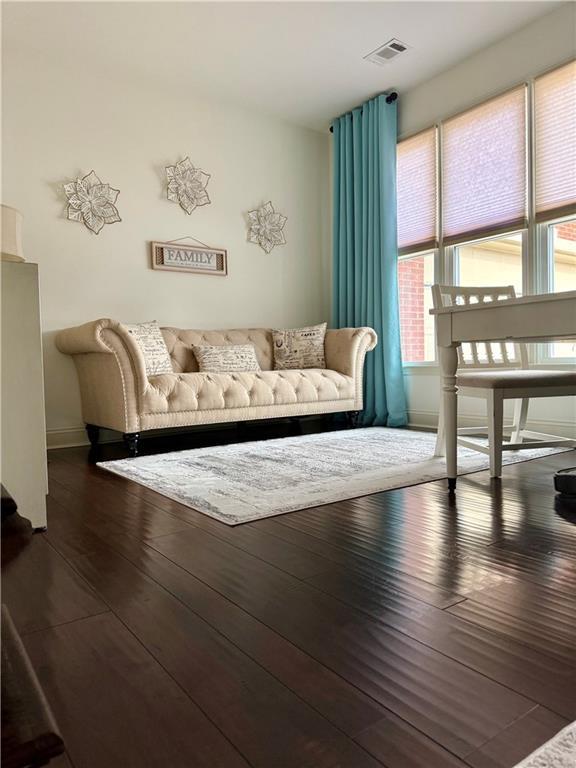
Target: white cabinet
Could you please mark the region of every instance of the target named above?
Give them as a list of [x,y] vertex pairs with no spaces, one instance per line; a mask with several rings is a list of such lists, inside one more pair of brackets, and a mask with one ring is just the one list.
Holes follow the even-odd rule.
[[35,529],[46,527],[46,495],[48,491],[42,347],[38,283],[38,266],[31,263],[2,262],[1,267],[1,322],[1,480],[18,505],[19,514],[29,519]]

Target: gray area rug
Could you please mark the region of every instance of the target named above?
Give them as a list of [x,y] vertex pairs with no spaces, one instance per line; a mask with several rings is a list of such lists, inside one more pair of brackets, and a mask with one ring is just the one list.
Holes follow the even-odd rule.
[[573,722],[561,731],[517,765],[516,768],[574,768],[576,765],[576,722]]
[[[374,427],[204,448],[100,463],[98,466],[141,484],[159,493],[227,524],[232,525],[392,489],[446,477],[445,460],[433,457],[435,438],[433,433]],[[488,468],[488,458],[480,453],[459,447],[459,469],[462,474]],[[505,465],[558,452],[553,449],[532,449],[504,454]]]

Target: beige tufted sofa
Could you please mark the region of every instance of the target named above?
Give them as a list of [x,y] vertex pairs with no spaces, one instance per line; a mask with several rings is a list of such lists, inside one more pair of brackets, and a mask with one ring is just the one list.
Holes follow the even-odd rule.
[[[356,412],[362,410],[362,377],[365,354],[377,344],[376,332],[369,328],[350,328],[327,331],[325,342],[326,369],[273,370],[272,332],[269,328],[211,331],[162,328],[173,366],[173,373],[147,376],[143,356],[137,344],[121,323],[110,319],[101,319],[58,332],[55,343],[60,351],[73,356],[79,378],[83,415],[91,442],[97,442],[99,427],[122,431],[132,454],[136,453],[139,433],[145,430],[336,412]],[[258,372],[234,373],[200,373],[191,347],[204,344],[218,345],[253,343],[262,370]]]

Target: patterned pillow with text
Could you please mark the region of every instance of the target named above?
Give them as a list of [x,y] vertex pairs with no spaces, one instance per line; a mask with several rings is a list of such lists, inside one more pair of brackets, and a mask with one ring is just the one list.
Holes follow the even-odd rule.
[[231,372],[245,372],[261,370],[256,355],[254,345],[250,344],[243,345],[219,345],[215,346],[205,345],[199,346],[193,345],[192,349],[196,358],[200,372],[226,373]]
[[128,324],[124,325],[127,331],[134,339],[141,350],[145,360],[146,374],[149,376],[162,374],[173,373],[172,362],[165,341],[158,324],[156,321],[137,324]]
[[318,325],[296,329],[280,330],[273,330],[274,364],[274,370],[291,369],[326,368],[324,348],[324,342],[327,324],[323,323]]

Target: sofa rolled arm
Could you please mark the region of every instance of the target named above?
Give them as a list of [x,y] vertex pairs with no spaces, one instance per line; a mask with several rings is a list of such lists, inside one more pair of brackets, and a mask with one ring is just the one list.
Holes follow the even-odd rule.
[[108,318],[103,318],[78,326],[62,330],[56,335],[55,342],[57,349],[64,354],[77,355],[96,353],[114,354],[123,358],[127,357],[136,376],[145,384],[147,381],[145,359],[141,349],[133,337],[122,323]]
[[[122,323],[108,318],[102,318],[79,326],[62,330],[56,335],[55,344],[59,351],[73,357],[81,380],[81,389],[92,392],[95,372],[92,368],[99,370],[97,364],[89,361],[103,355],[102,361],[110,355],[111,362],[104,365],[110,371],[109,365],[118,370],[123,391],[124,411],[137,413],[140,399],[149,386],[144,356],[140,347]],[[99,384],[100,389],[108,390],[109,386],[104,378]],[[118,393],[109,391],[109,397],[114,400]],[[82,387],[84,377],[87,385]],[[86,406],[85,411],[92,410]]]
[[345,375],[361,378],[365,354],[375,348],[377,341],[377,334],[372,328],[366,327],[353,328],[331,329],[326,331],[325,344],[325,356],[327,368],[337,371]]
[[121,324],[109,319],[103,318],[98,320],[93,321],[77,326],[59,331],[55,338],[55,343],[58,350],[63,353],[69,355],[82,354],[94,352],[100,352],[112,354],[112,350],[105,344],[102,338],[102,331],[107,328],[117,330],[115,326],[119,326]]

